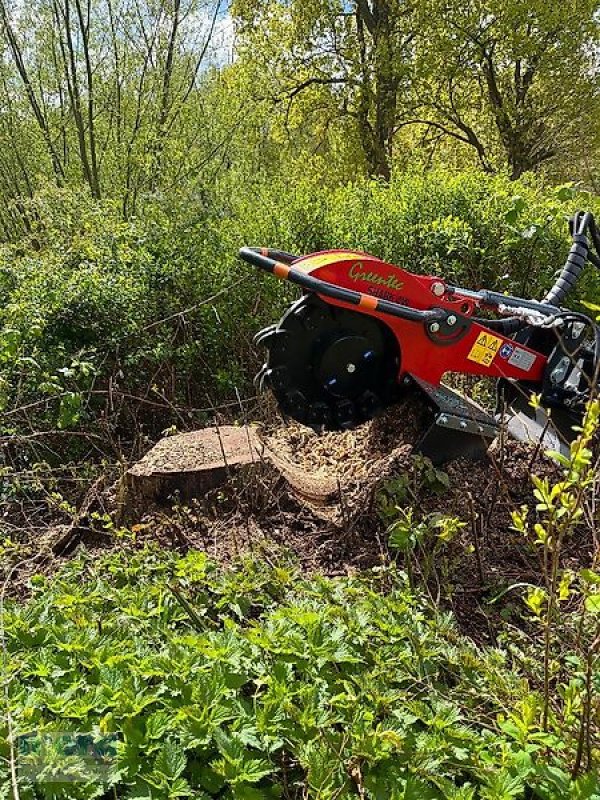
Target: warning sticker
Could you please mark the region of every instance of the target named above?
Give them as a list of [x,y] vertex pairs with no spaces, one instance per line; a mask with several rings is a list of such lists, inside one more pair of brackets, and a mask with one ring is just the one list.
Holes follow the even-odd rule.
[[519,368],[526,372],[530,371],[534,364],[536,359],[536,355],[526,350],[517,347],[508,360],[508,364]]
[[491,334],[482,332],[478,337],[471,349],[467,357],[470,360],[482,365],[487,366],[491,365],[499,349],[503,342],[503,340]]

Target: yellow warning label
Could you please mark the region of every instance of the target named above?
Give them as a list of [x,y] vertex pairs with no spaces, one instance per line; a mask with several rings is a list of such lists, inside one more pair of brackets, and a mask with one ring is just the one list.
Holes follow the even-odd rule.
[[488,333],[481,333],[478,337],[476,341],[473,345],[467,357],[470,360],[485,366],[490,366],[502,344],[503,340]]

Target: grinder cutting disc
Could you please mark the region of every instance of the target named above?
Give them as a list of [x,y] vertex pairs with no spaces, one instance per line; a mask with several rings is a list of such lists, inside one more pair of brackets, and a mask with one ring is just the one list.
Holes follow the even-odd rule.
[[400,365],[400,354],[396,339],[385,325],[371,316],[327,304],[313,294],[307,294],[292,305],[277,324],[264,329],[255,338],[255,342],[268,347],[268,358],[256,379],[261,389],[266,385],[271,388],[283,412],[298,421],[318,429],[340,430],[350,428],[373,417],[377,412],[394,401],[397,393],[396,380]]

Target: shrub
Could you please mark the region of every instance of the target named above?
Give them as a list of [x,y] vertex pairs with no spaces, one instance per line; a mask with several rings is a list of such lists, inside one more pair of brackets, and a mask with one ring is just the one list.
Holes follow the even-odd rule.
[[[390,186],[364,181],[338,188],[323,185],[319,178],[309,174],[292,185],[274,180],[257,182],[235,192],[222,185],[215,188],[213,197],[170,197],[168,204],[158,199],[147,204],[141,217],[124,222],[112,203],[94,204],[85,194],[51,189],[32,200],[38,227],[19,245],[6,245],[0,253],[0,400],[5,410],[40,402],[34,422],[54,428],[62,418],[59,399],[67,394],[81,394],[81,413],[73,417],[73,424],[96,418],[107,402],[102,393],[111,378],[111,389],[155,400],[170,414],[170,405],[205,407],[221,401],[235,401],[235,391],[252,392],[250,380],[260,363],[250,343],[254,331],[277,318],[296,290],[255,273],[236,258],[242,244],[267,244],[300,253],[334,247],[361,248],[418,272],[435,273],[469,287],[488,286],[538,297],[550,286],[553,274],[563,264],[569,245],[566,220],[575,207],[598,208],[597,199],[565,187],[548,190],[532,180],[519,183],[475,173],[453,175],[439,170],[425,175],[399,175]],[[580,294],[594,298],[600,289],[599,277],[589,269]],[[79,382],[74,363],[88,363],[88,374]],[[95,395],[89,395],[92,372]]]

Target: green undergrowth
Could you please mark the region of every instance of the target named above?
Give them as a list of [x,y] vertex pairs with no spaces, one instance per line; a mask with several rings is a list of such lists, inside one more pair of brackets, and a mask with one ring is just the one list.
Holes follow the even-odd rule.
[[[531,176],[518,182],[474,172],[455,174],[440,169],[423,175],[399,173],[389,185],[365,180],[337,187],[323,184],[322,175],[309,170],[292,180],[250,178],[241,193],[224,179],[205,197],[173,196],[148,200],[137,217],[123,220],[114,202],[93,203],[84,192],[50,189],[31,199],[32,232],[17,242],[0,246],[0,412],[9,412],[0,425],[0,435],[28,430],[92,431],[108,439],[99,419],[123,433],[142,423],[154,433],[183,421],[175,406],[209,410],[213,404],[237,402],[238,394],[253,395],[252,378],[263,356],[251,344],[256,331],[278,318],[295,292],[290,286],[263,276],[236,257],[242,245],[267,245],[301,253],[330,248],[360,248],[418,273],[438,275],[463,286],[493,288],[519,295],[539,297],[550,287],[556,270],[564,264],[570,243],[566,219],[578,207],[598,211],[597,197],[568,186],[549,188]],[[580,282],[579,297],[597,298],[600,282],[591,267]],[[182,418],[196,425],[204,419],[199,411]],[[78,444],[64,433],[62,443]]]
[[[404,576],[391,566],[357,578],[304,580],[290,565],[270,567],[252,560],[226,571],[216,567],[199,551],[176,557],[150,550],[98,558],[83,555],[51,580],[36,578],[30,600],[7,603],[3,621],[6,646],[2,673],[7,676],[21,800],[36,798],[233,798],[240,800],[307,797],[328,800],[355,797],[377,800],[445,798],[574,798],[600,798],[600,784],[592,774],[571,779],[576,731],[553,713],[544,732],[541,719],[542,700],[532,681],[514,666],[521,662],[514,643],[503,649],[478,649],[458,633],[452,620],[409,590]],[[99,743],[114,735],[115,755],[107,759],[103,775],[56,742],[85,731]],[[13,798],[7,777],[0,787],[0,797]],[[5,726],[1,757],[10,758]],[[22,742],[39,743],[25,752]],[[34,782],[35,762],[42,770]]]

